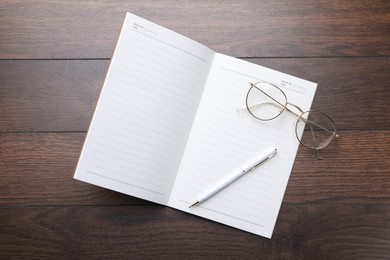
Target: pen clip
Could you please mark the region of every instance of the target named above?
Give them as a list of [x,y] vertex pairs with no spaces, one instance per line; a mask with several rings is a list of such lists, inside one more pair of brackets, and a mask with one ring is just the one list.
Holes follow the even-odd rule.
[[270,159],[276,155],[277,151],[276,147],[274,151],[269,157],[268,155],[268,157],[257,164],[248,171],[249,172],[254,170]]

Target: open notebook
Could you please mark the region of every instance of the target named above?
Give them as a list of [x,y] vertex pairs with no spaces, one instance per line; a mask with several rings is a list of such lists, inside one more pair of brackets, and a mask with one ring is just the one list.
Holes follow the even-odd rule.
[[[299,144],[295,136],[293,123],[295,119],[287,113],[270,122],[262,122],[253,118],[247,113],[238,113],[236,109],[245,107],[245,96],[250,86],[249,82],[266,81],[277,85],[287,94],[289,101],[309,111],[317,84],[254,64],[218,53],[192,40],[144,19],[127,13],[120,35],[88,133],[75,173],[74,178],[86,182],[174,208],[269,238],[272,234]],[[278,154],[273,159],[237,181],[202,204],[189,208],[192,201],[207,188],[211,187],[225,175],[239,170],[270,146],[278,148]]]

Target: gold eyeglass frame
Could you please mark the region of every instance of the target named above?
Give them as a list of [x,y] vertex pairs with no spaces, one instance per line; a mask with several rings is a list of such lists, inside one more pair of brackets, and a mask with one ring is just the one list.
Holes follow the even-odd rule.
[[[317,158],[322,159],[318,151],[328,146],[334,138],[334,137],[338,138],[340,136],[338,135],[336,125],[332,118],[325,114],[321,112],[317,112],[312,110],[304,111],[298,106],[288,102],[287,96],[283,90],[279,87],[274,84],[267,82],[260,82],[253,83],[249,82],[251,86],[247,93],[246,98],[246,108],[249,113],[255,118],[261,121],[270,121],[278,117],[285,111],[286,111],[296,116],[295,127],[295,133],[296,137],[301,145],[306,148],[314,151]],[[279,113],[275,116],[270,118],[261,118],[255,115],[252,111],[254,107],[266,105],[265,103],[249,106],[248,102],[248,98],[253,88],[255,88],[274,101],[268,103],[275,106],[279,105],[281,109]],[[313,140],[315,147],[311,147],[302,142],[301,138],[298,135],[298,129],[297,127],[300,120],[310,127],[311,132]],[[303,115],[308,114],[314,112],[322,115],[327,118],[332,125],[334,129],[333,131],[326,128],[318,124],[303,117]],[[285,104],[281,103],[257,86],[257,84],[267,84],[272,86],[279,90],[283,95],[285,99]],[[330,136],[323,144],[319,146],[316,139],[314,131],[313,126],[320,128],[332,134]],[[300,115],[291,110],[286,106],[292,106],[300,112]]]

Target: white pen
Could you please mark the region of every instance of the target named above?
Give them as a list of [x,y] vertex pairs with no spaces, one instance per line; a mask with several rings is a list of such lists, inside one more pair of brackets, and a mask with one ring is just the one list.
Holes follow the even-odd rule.
[[252,162],[248,164],[245,168],[238,172],[230,175],[215,185],[214,187],[200,195],[189,207],[191,208],[192,207],[207,200],[214,195],[247,173],[252,171],[270,159],[275,156],[277,152],[277,148],[271,148],[266,151],[258,158]]

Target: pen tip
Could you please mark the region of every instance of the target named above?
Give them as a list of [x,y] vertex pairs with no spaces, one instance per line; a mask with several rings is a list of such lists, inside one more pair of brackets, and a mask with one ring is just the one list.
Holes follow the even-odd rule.
[[199,204],[199,201],[196,201],[192,203],[189,207],[190,208],[191,208],[196,205]]

